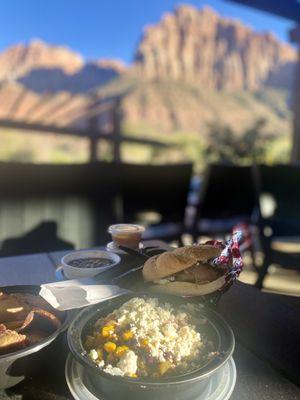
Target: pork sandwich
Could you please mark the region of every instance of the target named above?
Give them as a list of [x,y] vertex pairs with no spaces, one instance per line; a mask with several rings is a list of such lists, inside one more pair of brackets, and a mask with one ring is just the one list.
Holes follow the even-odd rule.
[[152,257],[145,262],[143,269],[143,277],[145,282],[154,282],[150,288],[152,291],[187,296],[193,296],[209,294],[221,288],[225,284],[224,270],[210,265],[209,261],[219,256],[222,249],[209,245],[194,245],[182,247],[170,252],[166,252]]

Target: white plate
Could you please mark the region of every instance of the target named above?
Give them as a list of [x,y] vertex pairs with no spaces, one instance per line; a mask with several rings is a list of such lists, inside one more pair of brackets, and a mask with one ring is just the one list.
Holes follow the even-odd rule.
[[[106,400],[102,395],[97,394],[89,380],[85,371],[81,364],[77,362],[71,354],[68,355],[65,367],[65,376],[70,391],[75,400]],[[236,367],[232,356],[227,363],[211,378],[207,392],[199,396],[194,400],[229,400],[230,397],[234,389],[236,382]]]

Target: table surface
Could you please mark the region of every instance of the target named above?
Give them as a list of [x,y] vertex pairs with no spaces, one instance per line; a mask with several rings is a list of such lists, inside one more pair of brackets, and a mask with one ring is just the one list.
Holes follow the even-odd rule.
[[[225,318],[233,328],[236,339],[236,345],[234,357],[237,369],[237,382],[231,400],[293,400],[300,399],[300,298],[263,293],[248,285],[236,282],[228,292],[223,295],[218,305],[218,310]],[[64,364],[68,351],[64,335],[54,343],[52,348],[43,359],[43,365],[36,371],[30,372],[28,377],[14,388],[4,391],[0,391],[0,399],[29,400],[66,400],[72,399],[65,382],[64,375]],[[34,284],[38,285],[56,280],[55,270],[59,264],[61,258],[66,252],[44,253],[24,256],[0,258],[0,286],[23,284]],[[146,244],[168,248],[163,242],[151,241]],[[129,267],[130,259],[126,256],[121,258],[125,269]]]

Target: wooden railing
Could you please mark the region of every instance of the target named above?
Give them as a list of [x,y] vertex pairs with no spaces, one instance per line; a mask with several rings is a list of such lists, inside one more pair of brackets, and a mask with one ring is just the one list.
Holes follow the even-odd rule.
[[66,135],[89,138],[89,161],[96,161],[99,157],[97,149],[99,141],[109,141],[113,146],[113,161],[121,161],[121,147],[122,143],[130,143],[154,147],[167,147],[167,145],[161,142],[153,140],[134,137],[122,134],[121,123],[122,118],[121,107],[121,97],[115,97],[102,99],[94,95],[73,95],[66,93],[50,94],[38,95],[17,86],[13,86],[10,91],[11,98],[5,102],[5,91],[0,87],[0,128],[6,128],[29,132],[49,133],[59,135]]

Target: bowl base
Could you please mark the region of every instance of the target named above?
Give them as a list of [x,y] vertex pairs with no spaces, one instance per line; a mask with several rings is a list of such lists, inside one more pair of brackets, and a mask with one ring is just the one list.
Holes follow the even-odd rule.
[[[66,361],[65,372],[66,380],[71,393],[75,400],[107,400],[100,392],[99,394],[89,378],[88,374],[82,365],[78,362],[75,359],[70,353]],[[227,363],[212,376],[205,392],[200,394],[193,400],[228,400],[230,397],[234,389],[236,381],[236,368],[232,356]]]

